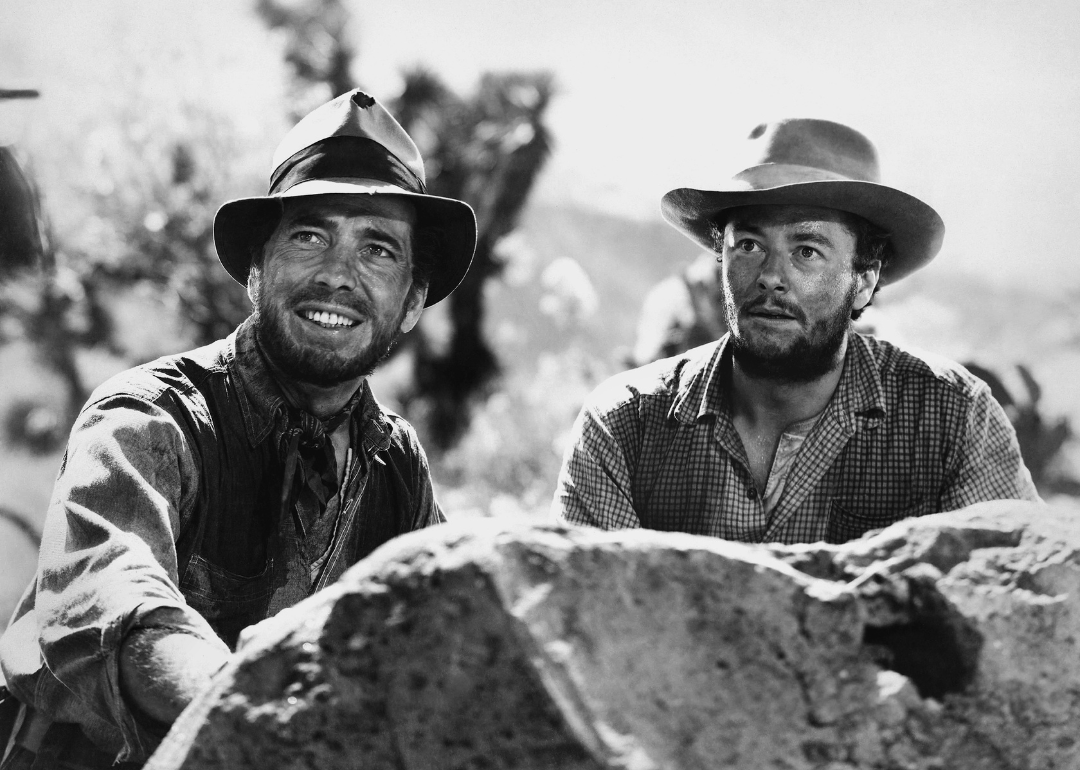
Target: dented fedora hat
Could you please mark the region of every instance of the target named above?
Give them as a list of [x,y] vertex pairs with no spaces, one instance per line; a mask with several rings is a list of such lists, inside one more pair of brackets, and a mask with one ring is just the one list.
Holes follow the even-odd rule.
[[857,215],[889,233],[893,253],[880,275],[880,284],[895,282],[929,263],[942,247],[945,229],[942,219],[932,207],[905,192],[881,184],[876,148],[867,137],[850,127],[830,121],[814,119],[789,119],[758,125],[748,137],[755,162],[715,190],[679,188],[664,194],[660,209],[665,220],[703,247],[713,249],[712,226],[721,210],[750,205],[800,205],[836,209]]
[[216,213],[214,228],[215,243],[221,264],[234,279],[246,285],[251,265],[253,240],[280,220],[284,199],[329,194],[390,195],[408,198],[417,211],[417,228],[432,228],[441,233],[438,259],[432,271],[425,305],[430,306],[449,295],[465,277],[473,258],[477,236],[475,216],[470,206],[462,201],[428,194],[424,166],[416,145],[401,126],[376,99],[357,89],[342,95],[310,112],[290,130],[274,154],[268,195],[228,201]]

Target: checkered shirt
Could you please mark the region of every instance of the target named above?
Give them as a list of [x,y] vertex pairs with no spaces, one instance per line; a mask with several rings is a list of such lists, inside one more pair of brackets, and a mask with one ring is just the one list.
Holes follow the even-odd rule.
[[1010,422],[986,385],[957,364],[924,354],[917,355],[872,337],[852,334],[842,376],[828,406],[798,453],[777,506],[768,514],[753,480],[745,450],[733,424],[728,391],[732,353],[727,338],[616,376],[593,391],[578,417],[558,481],[552,512],[563,521],[609,529],[636,527],[709,535],[745,542],[844,542],[904,518],[955,509],[991,499],[1039,500]]

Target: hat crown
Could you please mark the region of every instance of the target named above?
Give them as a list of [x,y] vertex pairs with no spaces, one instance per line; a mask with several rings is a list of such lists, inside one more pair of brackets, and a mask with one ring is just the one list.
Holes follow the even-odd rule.
[[274,153],[271,174],[297,153],[330,137],[357,137],[377,142],[409,169],[422,183],[426,184],[424,166],[418,148],[402,127],[376,99],[356,88],[322,105],[301,119],[288,133]]
[[760,124],[752,130],[748,138],[756,161],[753,165],[780,165],[809,167],[852,180],[879,183],[880,175],[876,149],[867,137],[850,127],[830,121],[817,119],[786,119],[775,122]]

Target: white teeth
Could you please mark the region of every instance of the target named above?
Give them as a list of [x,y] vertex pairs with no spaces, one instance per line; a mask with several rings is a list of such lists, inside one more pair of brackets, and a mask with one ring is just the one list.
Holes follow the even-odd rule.
[[321,311],[305,311],[305,317],[310,320],[325,326],[333,326],[350,327],[355,325],[355,321],[331,312]]

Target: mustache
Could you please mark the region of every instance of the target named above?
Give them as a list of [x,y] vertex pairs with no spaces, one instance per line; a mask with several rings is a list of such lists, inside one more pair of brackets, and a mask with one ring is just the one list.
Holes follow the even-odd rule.
[[740,315],[758,311],[777,312],[789,315],[800,321],[805,321],[805,316],[802,310],[794,304],[782,298],[770,298],[764,294],[744,303],[740,308]]
[[363,316],[368,317],[372,315],[370,303],[366,299],[351,292],[331,289],[327,287],[316,285],[306,285],[300,287],[289,296],[289,304],[294,306],[304,302],[319,302],[338,305],[353,311]]

